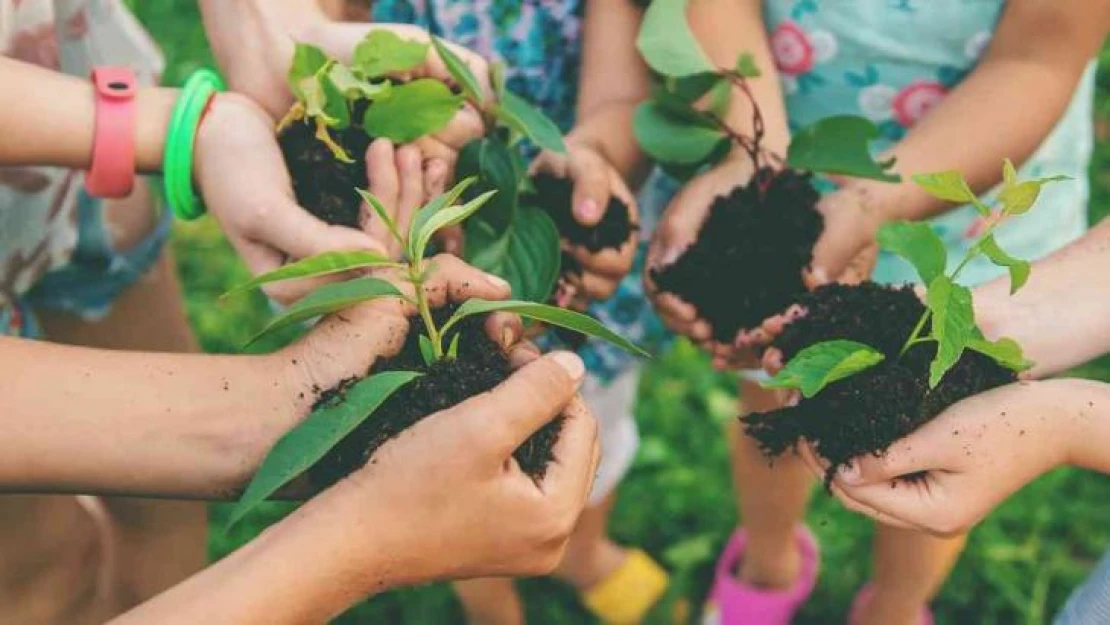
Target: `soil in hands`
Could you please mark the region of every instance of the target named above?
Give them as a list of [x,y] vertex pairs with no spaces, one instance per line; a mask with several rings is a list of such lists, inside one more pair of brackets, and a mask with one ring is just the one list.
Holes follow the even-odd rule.
[[671,265],[651,269],[652,278],[661,291],[672,293],[695,306],[700,316],[711,323],[715,339],[731,343],[741,329],[754,329],[766,318],[781,312],[805,291],[801,273],[812,262],[812,249],[824,226],[823,218],[815,209],[820,196],[811,186],[808,174],[789,169],[780,171],[764,168],[751,182],[716,200],[694,243]]
[[965,398],[1017,380],[1015,374],[987,357],[968,349],[935,389],[928,388],[929,365],[936,351],[935,342],[919,343],[899,358],[899,352],[925,309],[910,287],[893,288],[867,282],[857,286],[827,285],[803,296],[798,301],[807,314],[787,327],[772,345],[782,350],[785,362],[805,347],[822,341],[845,339],[865,343],[885,353],[885,361],[859,374],[831,384],[811,399],[802,399],[796,406],[744,417],[746,430],[769,456],[776,456],[794,447],[801,437],[811,442],[832,465],[825,481],[831,480],[836,469],[863,454],[881,455],[890,445],[925,424],[949,406]]
[[372,140],[360,126],[367,106],[367,102],[357,102],[353,113],[351,126],[341,131],[331,130],[331,136],[355,162],[347,163],[338,160],[328,147],[315,136],[315,124],[308,121],[296,121],[283,130],[278,138],[287,167],[291,174],[294,192],[298,204],[326,223],[356,228],[360,227],[361,200],[354,189],[368,189],[369,183],[366,168],[366,152]]
[[[439,362],[429,367],[421,356],[418,340],[425,327],[420,318],[412,318],[406,344],[398,355],[378,362],[372,367],[370,374],[388,371],[418,371],[426,374],[397,391],[369,418],[344,439],[325,457],[308,470],[312,483],[321,488],[329,486],[365,464],[381,446],[424,418],[494,388],[508,377],[511,371],[509,359],[500,346],[488,337],[484,328],[485,316],[473,316],[456,326],[460,336],[457,359]],[[562,423],[561,417],[551,422],[526,441],[514,454],[523,471],[535,480],[542,480],[553,457],[553,448],[558,438]],[[346,388],[358,380],[352,379],[322,393],[315,406],[344,397]],[[444,308],[435,312],[436,323],[442,325],[454,309]],[[444,344],[449,344],[457,330],[451,330]],[[488,415],[475,415],[484,419]]]
[[638,224],[632,222],[628,206],[617,197],[612,195],[600,222],[591,227],[580,224],[574,217],[572,204],[573,186],[571,181],[546,174],[538,174],[532,180],[537,192],[529,199],[548,213],[556,225],[562,237],[571,245],[583,247],[593,254],[606,249],[619,250],[639,228]]

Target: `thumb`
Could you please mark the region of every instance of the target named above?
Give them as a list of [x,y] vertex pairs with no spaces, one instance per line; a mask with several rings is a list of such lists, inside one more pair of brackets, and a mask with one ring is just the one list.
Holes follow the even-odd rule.
[[264,218],[253,225],[249,235],[250,240],[263,244],[292,258],[299,259],[329,251],[370,250],[384,252],[383,248],[374,238],[362,231],[342,226],[328,224],[317,218],[291,200],[282,198]]
[[572,211],[577,222],[588,227],[596,226],[602,219],[608,206],[611,192],[607,163],[591,151],[582,151],[570,164],[569,173],[574,182],[572,198]]
[[912,435],[898,442],[881,455],[866,454],[852,460],[850,464],[837,470],[837,479],[845,486],[860,486],[876,484],[886,484],[900,477],[937,468],[934,463],[929,461],[922,449],[928,449],[928,443],[919,440],[916,445]]

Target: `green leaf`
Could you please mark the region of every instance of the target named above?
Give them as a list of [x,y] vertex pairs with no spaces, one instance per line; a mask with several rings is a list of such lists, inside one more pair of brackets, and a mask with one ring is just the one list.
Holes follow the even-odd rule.
[[538,146],[544,149],[559,153],[565,153],[566,149],[560,128],[554,122],[538,109],[519,96],[510,91],[505,91],[504,96],[496,110],[496,115],[509,126],[526,136]]
[[760,76],[761,72],[753,56],[750,52],[743,52],[738,58],[734,69],[737,73],[746,78],[756,78]]
[[460,206],[453,206],[445,208],[430,217],[423,225],[416,237],[413,249],[413,258],[421,258],[435,233],[443,229],[460,224],[480,209],[497,191],[493,190],[482,194]]
[[970,188],[960,171],[951,170],[942,172],[923,174],[916,174],[912,178],[915,183],[929,194],[939,199],[950,202],[973,205],[982,216],[990,216],[990,209],[984,205]]
[[370,99],[387,94],[392,86],[389,82],[371,83],[357,77],[347,66],[337,63],[328,69],[327,76],[346,99]]
[[944,273],[946,262],[946,248],[941,240],[929,224],[918,222],[897,221],[884,224],[878,231],[877,238],[880,247],[909,261],[915,268],[923,283],[927,285]]
[[431,219],[442,210],[449,206],[453,206],[462,194],[477,181],[475,177],[469,177],[460,181],[450,190],[434,198],[416,212],[410,225],[406,251],[411,261],[423,256],[423,249],[417,251],[417,241],[420,233]]
[[314,291],[290,306],[278,316],[271,320],[267,326],[249,341],[248,345],[255,342],[262,337],[278,330],[311,318],[346,308],[361,302],[386,297],[404,298],[403,294],[390,282],[375,277],[364,277],[326,285]]
[[450,49],[448,44],[437,37],[433,37],[432,42],[436,50],[449,72],[459,84],[467,97],[478,103],[483,103],[485,99],[481,85],[468,66],[461,58]]
[[712,87],[709,93],[708,110],[719,118],[724,118],[728,111],[731,104],[732,92],[732,86],[730,82],[726,81],[721,81]]
[[444,334],[457,323],[472,315],[501,311],[514,313],[522,317],[539,321],[578,332],[587,336],[602,339],[632,354],[648,357],[648,353],[630,341],[610,330],[595,319],[584,314],[548,305],[522,301],[490,301],[478,299],[470,299],[463,303],[441,329]]
[[405,39],[388,30],[376,29],[370,31],[366,38],[355,47],[351,65],[353,70],[368,78],[376,78],[410,71],[420,66],[425,62],[430,44]]
[[331,78],[330,72],[322,72],[317,78],[320,84],[323,97],[322,107],[329,126],[341,130],[350,126],[351,120],[351,113],[347,99],[344,94]]
[[813,172],[873,179],[886,182],[898,182],[902,178],[887,171],[894,166],[894,159],[878,163],[871,154],[868,143],[880,137],[880,129],[868,120],[857,116],[843,115],[826,118],[802,129],[794,135],[788,150],[787,162],[792,167]]
[[433,343],[431,339],[427,336],[423,334],[419,336],[419,349],[425,364],[429,366],[429,367],[435,364],[437,360]]
[[728,137],[720,130],[684,122],[666,111],[657,103],[649,101],[640,104],[635,111],[633,123],[636,138],[646,153],[654,159],[665,163],[686,164],[696,164],[706,159],[723,142],[728,143]]
[[1002,207],[1003,214],[1011,216],[1021,215],[1029,211],[1035,204],[1044,185],[1054,182],[1070,180],[1069,176],[1055,176],[1021,182],[1016,181],[1016,173],[1011,162],[1007,159],[1004,166],[1004,179],[1002,187],[998,194],[998,200]]
[[937,341],[937,353],[930,367],[929,387],[936,387],[949,369],[956,364],[975,332],[974,316],[971,291],[966,287],[953,283],[947,276],[941,275],[929,284],[925,303],[931,314],[931,336]]
[[1010,277],[1010,291],[1011,295],[1015,293],[1027,282],[1031,269],[1030,264],[1026,261],[1011,256],[1000,247],[992,234],[982,239],[978,244],[981,251],[997,266],[1008,268]]
[[362,268],[398,266],[398,264],[379,254],[367,251],[337,251],[318,254],[284,266],[276,270],[260,275],[249,281],[232,289],[223,295],[224,298],[252,290],[269,283],[294,279],[310,278],[334,274]]
[[716,68],[704,53],[689,26],[686,13],[687,0],[654,0],[645,13],[636,43],[637,48],[649,66],[663,76],[679,77],[706,72],[715,72]]
[[505,279],[511,285],[513,298],[530,301],[547,301],[558,279],[561,264],[559,233],[555,224],[546,212],[538,208],[526,205],[519,207],[514,218],[504,231],[499,231],[481,217],[469,221],[466,225],[464,259],[477,268]]
[[331,61],[323,50],[311,44],[297,43],[294,50],[294,55],[288,75],[288,81],[291,91],[301,101],[306,101],[306,95],[302,88],[303,81],[312,78]]
[[1016,169],[1012,162],[1009,158],[1005,158],[1003,165],[1003,185],[1007,187],[1016,184],[1017,180],[1017,174]]
[[300,87],[305,107],[305,113],[308,118],[322,119],[328,126],[338,124],[340,120],[328,114],[328,90],[325,84],[326,80],[320,74],[301,80]]
[[473,189],[478,190],[496,189],[498,193],[482,212],[479,218],[492,226],[497,234],[504,232],[515,216],[520,195],[520,184],[523,177],[524,167],[518,167],[516,156],[517,152],[511,149],[497,137],[488,137],[468,142],[460,152],[456,168],[457,176],[462,177],[476,176],[478,181]]
[[506,75],[507,69],[505,63],[498,61],[494,61],[490,63],[490,78],[495,97],[499,102],[503,100],[507,92],[506,79]]
[[413,372],[387,372],[363,379],[346,390],[341,399],[322,405],[311,413],[307,418],[284,435],[269,452],[231,513],[228,523],[229,528],[243,518],[248,512],[317,462],[384,403],[392,394],[421,375]]
[[402,245],[405,245],[405,240],[399,231],[395,220],[390,216],[388,211],[377,197],[368,191],[356,188],[356,191],[359,195],[376,214],[380,218],[381,218],[396,241]]
[[885,359],[885,355],[877,350],[865,344],[848,340],[835,340],[814,344],[800,351],[770,380],[761,385],[766,388],[801,390],[804,397],[811,398],[828,385],[839,380],[849,377],[876,365]]
[[418,79],[391,89],[387,96],[378,99],[368,108],[363,121],[364,128],[371,136],[387,138],[398,143],[408,143],[441,130],[453,119],[463,101],[461,96],[454,95],[446,85],[435,79]]
[[462,334],[457,332],[452,339],[447,353],[447,357],[452,360],[457,359],[458,355],[459,345],[459,341]]
[[678,78],[665,78],[653,90],[652,98],[657,99],[660,94],[668,94],[676,98],[686,105],[691,105],[699,100],[713,88],[722,83],[732,85],[728,79],[715,72],[707,72]]
[[1002,338],[997,341],[993,342],[980,338],[972,338],[968,343],[968,348],[992,358],[999,364],[1014,371],[1025,371],[1032,367],[1034,363],[1026,359],[1019,344],[1012,339]]

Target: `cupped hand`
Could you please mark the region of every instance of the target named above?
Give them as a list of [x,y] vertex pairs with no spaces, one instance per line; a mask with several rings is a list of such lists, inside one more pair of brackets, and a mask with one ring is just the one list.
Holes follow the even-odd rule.
[[[881,456],[862,456],[837,471],[831,485],[833,494],[848,508],[887,524],[947,536],[966,532],[1006,498],[1039,475],[1065,463],[1076,431],[1076,419],[1064,409],[1086,382],[1075,380],[1050,381],[1012,384],[963,400],[894,445]],[[807,444],[802,446],[802,455],[813,471],[823,477],[829,465]]]
[[876,237],[879,229],[886,220],[879,204],[880,200],[868,184],[855,183],[848,179],[837,178],[840,188],[823,196],[816,207],[824,219],[824,228],[814,247],[811,268],[804,276],[808,287],[813,288],[831,282],[856,284],[870,277],[876,263],[878,252]]
[[402,242],[408,235],[412,220],[417,210],[431,198],[443,192],[450,173],[449,164],[438,158],[426,158],[419,147],[413,144],[397,146],[387,139],[377,139],[369,146],[366,156],[369,190],[378,200],[396,229],[396,235],[387,222],[364,202],[360,216],[363,229],[386,250],[391,258],[398,260],[403,256]]
[[[635,226],[639,221],[638,204],[623,178],[598,149],[589,144],[568,139],[566,153],[561,155],[545,150],[532,165],[532,173],[546,173],[557,178],[570,179],[573,184],[571,211],[576,221],[586,227],[594,227],[602,220],[612,198],[616,198],[627,206],[631,223]],[[582,310],[589,302],[609,299],[632,267],[640,232],[634,227],[630,231],[627,240],[617,249],[607,248],[594,252],[563,239],[563,248],[582,265],[581,290],[572,299],[571,306]]]

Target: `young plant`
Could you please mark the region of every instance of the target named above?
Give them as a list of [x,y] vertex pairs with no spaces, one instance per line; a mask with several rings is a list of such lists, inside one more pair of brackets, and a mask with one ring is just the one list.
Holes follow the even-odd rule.
[[[471,299],[459,306],[447,320],[437,324],[423,286],[436,268],[434,262],[424,257],[435,232],[461,223],[485,205],[496,191],[489,191],[460,204],[459,199],[475,181],[468,178],[418,210],[407,233],[401,233],[378,199],[366,191],[357,192],[387,225],[390,232],[405,251],[406,261],[399,263],[367,252],[333,252],[307,258],[255,279],[232,292],[239,292],[277,281],[315,277],[359,269],[390,268],[401,269],[414,294],[409,298],[390,282],[371,275],[322,286],[290,307],[270,322],[254,340],[278,329],[363,302],[384,298],[404,299],[415,306],[426,330],[418,339],[423,362],[430,368],[438,362],[454,360],[458,356],[459,324],[471,316],[504,311],[608,341],[630,352],[646,356],[646,352],[587,315],[528,301],[491,301]],[[321,460],[347,436],[375,413],[390,396],[422,375],[421,371],[393,371],[375,374],[349,385],[332,401],[320,403],[307,418],[280,439],[270,451],[231,514],[232,524],[276,491]],[[454,329],[453,340],[446,339]]]
[[[780,169],[785,165],[798,170],[874,179],[893,182],[900,178],[889,172],[894,159],[878,162],[872,156],[867,144],[880,135],[878,128],[863,117],[837,116],[824,119],[794,134],[784,164],[779,155],[769,153],[763,148],[764,122],[760,109],[752,94],[749,80],[761,74],[750,52],[741,54],[732,67],[717,68],[703,52],[689,27],[686,16],[687,0],[653,0],[647,8],[637,42],[640,53],[656,75],[652,98],[638,106],[634,119],[635,134],[643,149],[669,173],[680,179],[685,179],[721,161],[735,145],[748,155],[757,174]],[[752,106],[752,132],[750,136],[741,134],[724,119],[736,88]],[[760,180],[761,188],[765,190],[770,180]]]
[[[972,205],[987,222],[982,234],[950,271],[946,271],[948,261],[944,244],[929,225],[916,222],[894,222],[884,225],[877,234],[880,247],[910,262],[926,286],[925,310],[898,353],[899,359],[916,345],[934,343],[937,351],[930,364],[928,386],[934,389],[968,349],[981,353],[1009,370],[1022,371],[1033,365],[1023,357],[1021,347],[1010,338],[988,341],[975,323],[972,290],[956,282],[961,273],[973,259],[981,256],[1008,270],[1012,295],[1024,285],[1030,274],[1030,263],[1007,254],[998,244],[993,233],[1004,220],[1025,214],[1032,208],[1044,185],[1066,178],[1054,177],[1018,182],[1012,162],[1005,160],[1003,172],[1004,179],[994,207],[987,206],[972,191],[961,175],[954,171],[914,176],[914,182],[938,199]],[[804,397],[812,398],[829,384],[874,367],[885,359],[884,353],[874,347],[854,341],[836,340],[814,344],[798,352],[778,374],[763,386],[770,388],[800,390]]]

